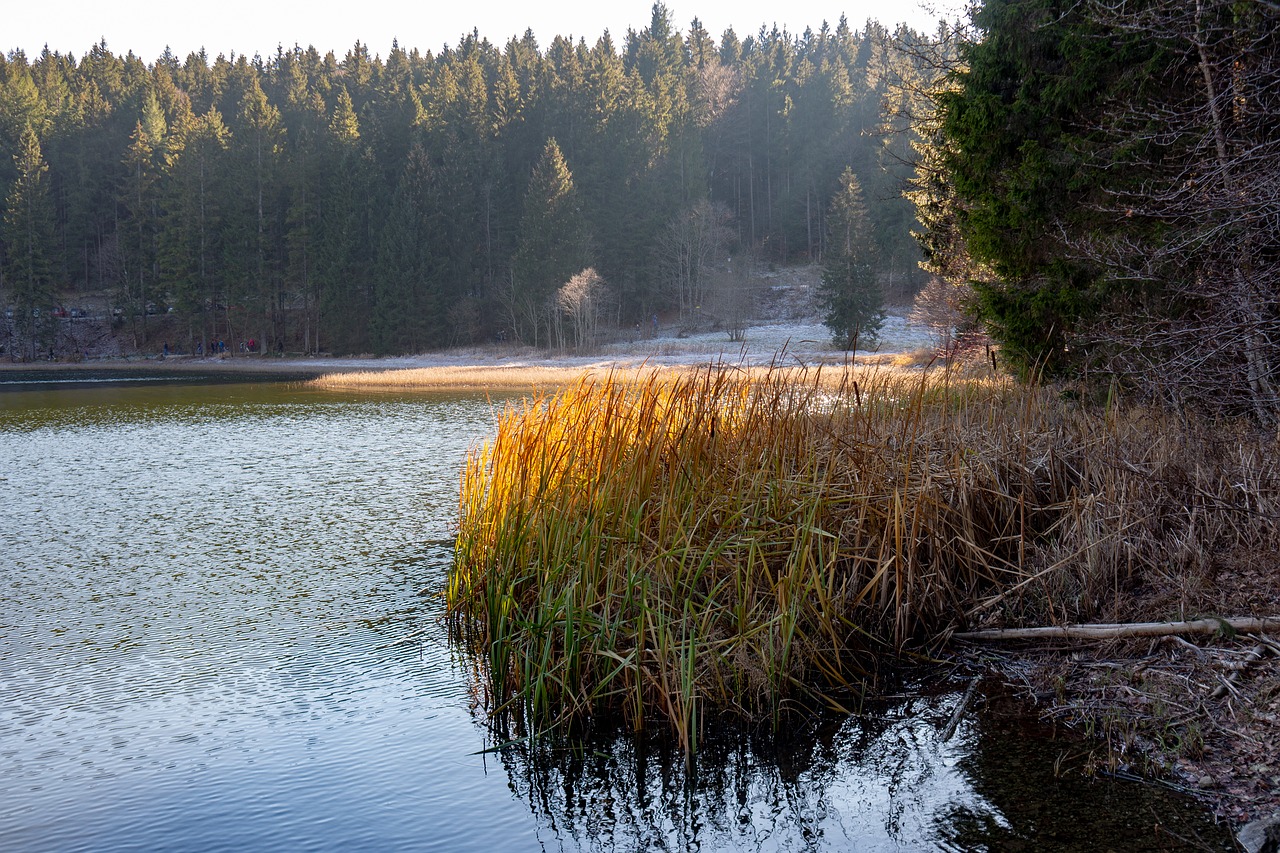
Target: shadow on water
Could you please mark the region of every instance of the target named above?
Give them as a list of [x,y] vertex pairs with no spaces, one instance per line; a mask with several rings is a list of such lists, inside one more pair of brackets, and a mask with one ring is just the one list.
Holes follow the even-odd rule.
[[498,750],[512,791],[537,817],[543,847],[608,851],[784,849],[811,850],[1100,851],[1235,850],[1230,833],[1190,798],[1157,785],[1085,776],[1081,763],[1090,745],[1040,724],[1003,696],[990,696],[948,743],[940,738],[960,693],[921,693],[868,703],[860,715],[823,718],[774,738],[730,729],[710,733],[695,760],[687,766],[677,745],[663,737],[600,735],[583,739],[509,743]]
[[313,378],[324,372],[318,369],[309,373],[305,371],[275,372],[264,370],[220,370],[214,366],[206,369],[161,370],[142,368],[117,368],[29,369],[0,371],[0,393],[28,391],[67,391],[98,388],[123,388],[147,386],[185,386],[230,384],[298,382]]

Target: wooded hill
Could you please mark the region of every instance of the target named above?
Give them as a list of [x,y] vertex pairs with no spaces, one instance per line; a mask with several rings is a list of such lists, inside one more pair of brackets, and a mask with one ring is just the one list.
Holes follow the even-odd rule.
[[716,39],[695,20],[682,33],[659,3],[648,26],[616,43],[607,32],[591,44],[556,36],[544,49],[531,31],[499,48],[474,32],[436,54],[394,46],[384,58],[358,43],[342,57],[297,47],[264,57],[163,54],[151,64],[98,43],[80,58],[47,51],[32,60],[17,50],[0,60],[0,186],[3,190],[3,304],[12,308],[23,352],[43,353],[59,300],[78,292],[105,293],[145,346],[148,310],[176,318],[188,343],[255,338],[270,351],[405,352],[491,339],[501,333],[545,346],[562,326],[557,291],[585,267],[599,272],[592,293],[612,321],[630,325],[660,311],[707,312],[715,296],[714,280],[734,280],[734,258],[780,263],[820,261],[824,250],[824,215],[846,168],[856,175],[864,196],[879,279],[905,295],[920,282],[912,206],[900,196],[911,144],[900,104],[907,79],[931,73],[892,46],[930,41],[905,27],[892,33],[873,21],[857,32],[844,20],[797,36],[774,28],[741,38],[730,29]]

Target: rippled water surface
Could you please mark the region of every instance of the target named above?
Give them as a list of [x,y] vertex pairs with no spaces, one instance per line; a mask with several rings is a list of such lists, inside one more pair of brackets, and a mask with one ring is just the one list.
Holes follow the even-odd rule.
[[617,738],[564,750],[515,746],[485,755],[486,731],[472,706],[468,667],[450,652],[434,592],[447,571],[458,471],[467,448],[492,428],[495,404],[473,397],[340,397],[282,383],[183,385],[134,382],[0,393],[0,849],[43,851],[179,850],[912,849],[1093,849],[1090,840],[1123,838],[1124,849],[1173,849],[1156,824],[1222,849],[1225,836],[1196,808],[1146,787],[1054,778],[1053,763],[1064,748],[992,721],[967,723],[949,745],[938,741],[954,695],[887,703],[868,716],[823,722],[767,750],[730,739],[712,747],[690,774],[668,746]]

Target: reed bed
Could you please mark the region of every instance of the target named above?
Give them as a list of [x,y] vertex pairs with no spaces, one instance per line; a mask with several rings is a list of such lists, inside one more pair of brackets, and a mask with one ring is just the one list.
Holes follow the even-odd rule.
[[1149,412],[1091,415],[1052,395],[993,379],[959,379],[943,371],[824,375],[822,371],[709,369],[593,377],[506,409],[492,439],[472,452],[462,472],[456,556],[445,596],[454,633],[480,660],[487,706],[534,733],[570,721],[619,716],[637,729],[659,718],[691,752],[707,719],[725,713],[777,723],[792,709],[845,706],[884,659],[933,649],[958,627],[1080,619],[1120,612],[1126,592],[1156,574],[1199,572],[1199,544],[1215,548],[1275,545],[1274,529],[1256,520],[1280,509],[1273,446],[1242,431],[1189,443],[1186,423]]
[[577,381],[584,373],[583,368],[544,366],[439,366],[433,367],[372,371],[354,371],[329,373],[308,381],[312,387],[334,390],[504,390],[527,391],[565,386]]
[[[659,368],[640,363],[635,365],[605,365],[585,368],[578,366],[446,366],[329,373],[308,381],[308,386],[334,390],[404,391],[421,390],[495,390],[534,391],[559,388],[578,383],[584,376],[599,379],[607,378],[614,384],[647,381]],[[822,383],[828,387],[836,387],[873,374],[879,379],[894,371],[905,377],[918,373],[919,356],[901,357],[896,360],[878,356],[856,363],[824,366],[820,373]],[[776,363],[753,366],[743,363],[733,367],[752,375],[770,374],[777,378],[820,375],[816,369],[802,365],[784,367],[780,360]],[[662,372],[675,375],[707,369],[707,364],[699,366],[663,367]],[[726,363],[718,363],[715,369],[727,369]]]

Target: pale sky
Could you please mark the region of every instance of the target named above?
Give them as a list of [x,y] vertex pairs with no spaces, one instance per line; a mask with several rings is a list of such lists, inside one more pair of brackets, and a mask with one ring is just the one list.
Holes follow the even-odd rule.
[[[314,45],[323,53],[331,48],[340,57],[359,39],[374,53],[385,56],[396,37],[404,48],[438,51],[443,44],[455,44],[474,28],[498,46],[531,27],[544,50],[555,35],[584,36],[590,45],[607,28],[619,46],[629,26],[639,31],[649,24],[653,0],[490,0],[486,2],[393,2],[262,0],[219,0],[181,3],[174,0],[46,0],[11,4],[0,19],[0,50],[7,54],[20,47],[33,60],[46,44],[53,50],[80,57],[103,37],[112,51],[120,56],[131,50],[150,64],[168,45],[179,59],[204,46],[211,58],[220,53],[272,56],[277,46]],[[740,39],[759,30],[761,24],[784,26],[797,36],[808,26],[817,30],[825,18],[833,28],[843,12],[855,30],[872,17],[891,29],[900,21],[931,34],[939,17],[955,18],[963,4],[950,0],[924,0],[930,10],[920,7],[921,0],[671,0],[666,4],[681,33],[696,15],[715,38],[732,25]]]

